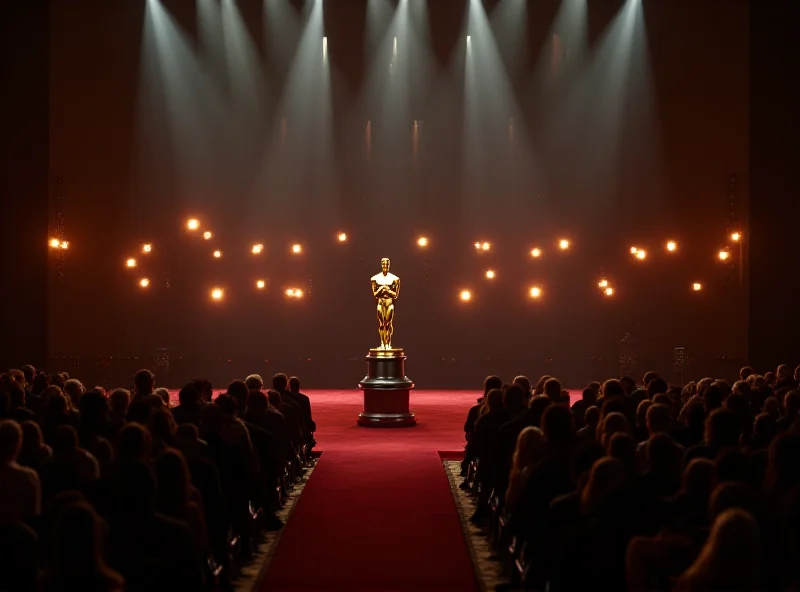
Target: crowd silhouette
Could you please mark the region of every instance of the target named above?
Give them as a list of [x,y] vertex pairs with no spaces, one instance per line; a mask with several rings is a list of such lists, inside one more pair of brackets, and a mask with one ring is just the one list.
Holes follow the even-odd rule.
[[155,376],[148,369],[136,372],[132,389],[86,389],[81,382],[62,373],[47,374],[28,366],[0,375],[0,590],[59,590],[104,591],[173,589],[182,590],[229,590],[240,568],[252,557],[262,532],[279,530],[284,525],[277,514],[293,487],[313,463],[315,426],[308,397],[301,392],[299,379],[276,373],[267,392],[258,374],[233,382],[214,398],[212,386],[207,380],[196,380],[180,389],[177,406],[171,407],[169,390],[155,387]]
[[476,508],[470,519],[489,537],[496,559],[503,562],[508,582],[503,588],[547,591],[603,589],[642,592],[656,590],[704,591],[791,590],[800,586],[800,389],[800,370],[783,365],[761,376],[746,366],[735,383],[707,378],[676,387],[649,371],[639,385],[630,377],[590,383],[570,406],[570,397],[555,377],[543,376],[534,387],[524,375],[507,385],[495,375],[485,379],[484,396],[470,409],[464,428],[467,442],[460,487],[473,494]]
[[[510,589],[559,591],[580,589],[727,591],[797,589],[800,579],[800,371],[784,365],[763,375],[744,367],[735,383],[708,378],[675,387],[651,371],[639,382],[629,377],[589,383],[574,402],[557,379],[545,375],[535,385],[522,375],[505,385],[496,375],[486,378],[483,395],[468,412],[461,487],[474,495],[475,511],[470,520],[490,536],[496,558],[504,563]],[[144,369],[135,375],[131,389],[89,388],[63,373],[47,374],[29,366],[0,375],[0,590],[214,590],[230,588],[239,569],[253,555],[260,533],[283,528],[277,514],[291,489],[313,463],[315,425],[308,397],[300,392],[300,380],[276,373],[268,390],[258,374],[231,382],[225,391],[216,393],[208,381],[196,380],[183,387],[173,408],[169,391],[156,387],[154,373]]]

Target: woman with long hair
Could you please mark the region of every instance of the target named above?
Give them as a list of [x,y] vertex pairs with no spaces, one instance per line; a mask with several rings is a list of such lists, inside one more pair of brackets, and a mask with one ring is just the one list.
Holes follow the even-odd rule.
[[56,521],[53,534],[54,542],[53,547],[54,553],[48,566],[42,575],[40,589],[50,591],[62,590],[66,591],[79,590],[89,592],[122,592],[125,588],[125,579],[107,565],[102,553],[102,521],[87,502],[79,502],[65,507]]
[[682,574],[677,583],[675,590],[683,592],[713,592],[723,590],[727,592],[742,592],[760,589],[761,556],[760,531],[755,519],[748,513],[740,509],[731,509],[721,513],[716,519],[706,542],[695,562]]
[[158,456],[154,465],[157,481],[157,487],[156,508],[158,512],[170,517],[187,523],[203,559],[208,558],[208,535],[199,493],[192,485],[190,472],[184,456],[180,451],[173,449],[167,449]]
[[512,465],[505,499],[507,507],[512,508],[519,499],[531,470],[541,461],[545,448],[545,438],[543,432],[537,427],[530,426],[522,430],[518,437],[516,448],[513,457]]

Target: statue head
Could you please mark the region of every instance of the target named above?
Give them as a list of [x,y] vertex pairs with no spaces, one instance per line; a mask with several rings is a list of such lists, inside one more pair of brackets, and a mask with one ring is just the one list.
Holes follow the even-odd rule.
[[381,261],[381,267],[382,271],[384,274],[388,273],[390,266],[390,259],[388,258],[382,258]]

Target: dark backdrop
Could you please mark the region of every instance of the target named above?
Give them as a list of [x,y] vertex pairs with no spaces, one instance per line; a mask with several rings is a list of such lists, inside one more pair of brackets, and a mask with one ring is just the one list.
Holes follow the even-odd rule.
[[749,349],[752,362],[759,367],[769,367],[779,363],[797,364],[800,360],[800,309],[797,305],[797,295],[800,288],[800,248],[797,243],[797,221],[800,217],[800,179],[796,173],[800,152],[794,131],[800,124],[797,106],[800,101],[800,92],[788,74],[795,66],[800,49],[796,28],[800,23],[800,8],[793,2],[752,2],[751,14],[752,48],[750,59],[751,77],[751,188],[752,269],[750,287],[751,297]]
[[[493,136],[480,159],[491,172],[473,186],[464,155],[465,117],[463,25],[465,2],[430,3],[428,53],[417,47],[414,57],[434,61],[422,83],[438,82],[437,92],[414,91],[399,123],[364,97],[373,86],[365,29],[363,2],[325,2],[324,20],[331,66],[331,141],[336,159],[298,160],[307,145],[292,135],[298,121],[285,117],[291,158],[275,163],[280,151],[247,149],[281,133],[280,95],[287,86],[287,65],[264,59],[263,82],[270,89],[261,119],[234,145],[212,146],[198,178],[214,178],[205,193],[186,194],[186,170],[179,167],[181,147],[157,141],[168,125],[164,109],[143,110],[142,85],[145,3],[86,2],[68,9],[56,4],[51,15],[50,216],[52,230],[57,194],[71,248],[61,268],[50,258],[49,344],[51,356],[67,356],[86,373],[149,363],[157,347],[168,348],[175,379],[204,371],[220,382],[249,368],[295,370],[321,386],[351,384],[376,333],[366,280],[386,254],[403,280],[395,340],[412,354],[409,372],[424,386],[472,384],[489,370],[557,373],[570,383],[618,370],[621,336],[632,332],[641,369],[652,364],[669,373],[673,347],[686,345],[698,368],[729,367],[745,356],[747,341],[747,286],[739,286],[737,270],[716,264],[712,257],[733,225],[748,231],[748,5],[737,1],[721,12],[715,4],[643,2],[650,94],[639,63],[624,87],[624,113],[612,146],[602,138],[605,110],[594,106],[582,75],[612,25],[620,2],[593,2],[588,17],[588,49],[582,64],[553,73],[553,19],[559,3],[538,3],[524,15],[524,51],[504,49],[505,31],[495,31],[517,114],[516,133],[529,149],[515,153]],[[230,74],[203,51],[195,2],[166,2],[166,7],[214,85],[223,87]],[[207,248],[186,239],[179,225],[189,213],[211,223],[226,254],[225,266],[211,267]],[[142,272],[154,278],[154,289],[144,295],[121,265],[142,240],[152,240],[158,253]],[[258,55],[269,56],[270,43],[257,1],[237,3]],[[647,242],[654,257],[646,266],[632,266],[624,247]],[[611,301],[601,298],[592,284],[601,273],[613,277],[618,295]],[[278,288],[291,283],[313,291],[302,303],[285,303]],[[667,236],[678,239],[685,254],[675,262],[655,253]],[[491,260],[477,261],[470,244],[480,236],[494,243]],[[565,259],[554,259],[554,240],[564,233],[574,239],[575,248]],[[257,265],[245,252],[254,239],[265,242],[269,256]],[[544,284],[546,299],[533,305],[523,295],[532,281]],[[211,306],[207,290],[216,282],[227,287],[224,306]],[[525,255],[537,242],[550,252],[538,269]],[[475,289],[476,300],[465,308],[454,298],[462,285]],[[363,159],[365,121],[372,121],[373,158]],[[269,277],[268,294],[254,294],[248,287],[254,275]],[[286,257],[287,244],[295,239],[307,246],[303,259]],[[479,277],[488,264],[498,270],[498,281],[491,288]],[[203,110],[186,102],[186,120],[200,126]],[[422,232],[432,239],[426,256],[415,249],[414,238]],[[413,120],[423,122],[415,159],[411,149]],[[564,102],[580,101],[579,118],[570,123]],[[687,291],[696,277],[708,288],[699,297]],[[353,239],[337,246],[332,237],[342,227]]]

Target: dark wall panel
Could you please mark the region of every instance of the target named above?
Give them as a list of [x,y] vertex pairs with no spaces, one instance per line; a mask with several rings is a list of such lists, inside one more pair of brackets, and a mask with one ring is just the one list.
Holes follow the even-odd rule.
[[48,214],[49,60],[49,2],[45,0],[27,0],[5,4],[0,22],[0,54],[2,58],[2,92],[0,96],[3,123],[0,135],[0,196],[3,225],[0,242],[0,294],[0,369],[25,363],[44,364],[48,353],[47,330]]
[[752,264],[750,278],[750,320],[749,340],[750,360],[763,372],[780,363],[797,364],[800,360],[800,308],[797,303],[800,286],[800,244],[798,240],[798,221],[800,217],[800,175],[798,171],[800,152],[797,136],[800,125],[800,90],[795,75],[800,54],[800,9],[796,2],[754,0],[751,4],[751,82],[750,153],[751,157],[750,258]]

